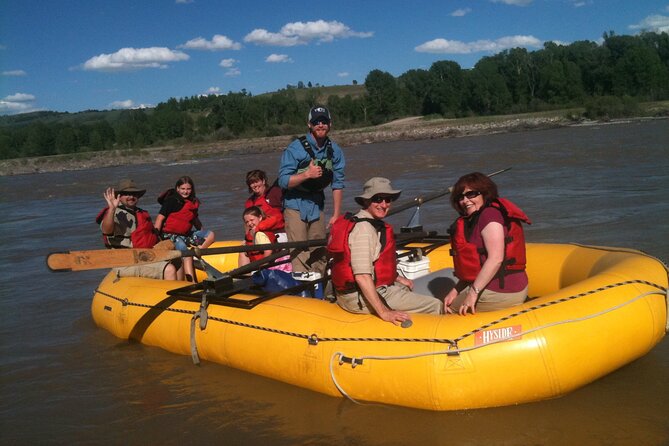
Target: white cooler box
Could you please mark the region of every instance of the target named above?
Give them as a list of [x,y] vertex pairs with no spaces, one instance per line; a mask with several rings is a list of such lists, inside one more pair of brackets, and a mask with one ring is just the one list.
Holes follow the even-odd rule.
[[430,263],[429,258],[423,256],[420,260],[408,258],[406,258],[398,262],[397,269],[399,274],[402,276],[412,280],[429,274],[429,267]]

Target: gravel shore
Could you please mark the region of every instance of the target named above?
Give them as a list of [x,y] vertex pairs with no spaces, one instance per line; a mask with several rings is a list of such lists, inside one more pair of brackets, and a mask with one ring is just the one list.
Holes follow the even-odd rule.
[[[87,169],[122,165],[162,163],[195,159],[218,158],[241,153],[257,153],[281,151],[295,136],[279,136],[196,144],[172,145],[157,148],[118,150],[4,160],[0,160],[0,176]],[[331,137],[340,145],[346,147],[362,144],[407,140],[435,139],[507,132],[514,132],[559,127],[574,124],[571,120],[557,116],[540,117],[506,116],[491,118],[487,120],[453,120],[444,119],[426,120],[420,117],[408,118],[373,127],[338,131],[333,130]]]

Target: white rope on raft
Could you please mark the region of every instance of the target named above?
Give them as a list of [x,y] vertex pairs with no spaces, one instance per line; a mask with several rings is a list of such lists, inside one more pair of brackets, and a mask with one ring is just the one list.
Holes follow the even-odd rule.
[[[357,358],[352,357],[351,367],[354,368],[365,360],[378,360],[382,361],[391,360],[404,360],[430,356],[454,354],[458,354],[490,346],[499,343],[508,341],[510,338],[503,338],[481,345],[462,348],[457,347],[446,350],[394,356],[384,356],[368,355]],[[645,297],[655,294],[664,295],[669,307],[669,288],[661,291],[651,291],[643,293],[625,302],[619,304],[607,309],[585,316],[551,323],[523,331],[512,336],[519,337],[556,326],[580,322],[595,318],[605,314],[619,309]],[[334,368],[335,361],[340,365],[344,364],[341,358],[346,357],[350,357],[342,352],[334,352],[330,361],[330,373],[332,381],[335,386],[344,397],[357,404],[362,405],[383,405],[378,403],[363,403],[353,398],[347,393],[336,379]]]

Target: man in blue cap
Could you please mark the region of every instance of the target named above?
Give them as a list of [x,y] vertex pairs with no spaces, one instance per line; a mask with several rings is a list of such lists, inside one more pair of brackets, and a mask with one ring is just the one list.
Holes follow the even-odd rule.
[[[324,191],[328,186],[332,188],[333,206],[333,215],[328,221],[328,227],[340,216],[344,184],[345,159],[341,148],[327,137],[333,123],[329,110],[322,106],[314,106],[309,112],[307,124],[309,129],[308,133],[289,144],[282,154],[278,177],[278,184],[284,191],[284,214],[286,234],[289,241],[302,241],[326,238],[326,228],[324,210],[325,196]],[[323,275],[326,267],[326,250],[324,246],[303,251],[291,261],[294,277],[299,278],[313,272]]]

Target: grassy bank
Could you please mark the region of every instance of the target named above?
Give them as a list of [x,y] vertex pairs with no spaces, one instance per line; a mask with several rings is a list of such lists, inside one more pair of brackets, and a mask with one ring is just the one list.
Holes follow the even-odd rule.
[[[208,143],[171,145],[155,148],[103,151],[105,152],[90,152],[42,157],[13,159],[0,161],[0,176],[85,169],[134,164],[144,164],[174,162],[193,159],[219,158],[240,153],[262,153],[282,150],[296,135],[245,139]],[[330,136],[341,145],[347,147],[363,144],[405,140],[431,139],[534,130],[588,123],[579,117],[584,113],[582,109],[564,110],[499,116],[475,117],[456,119],[431,119],[427,117],[415,117],[402,119],[377,126],[339,131],[335,127]],[[669,101],[650,105],[644,108],[643,116],[666,116],[669,109]]]

